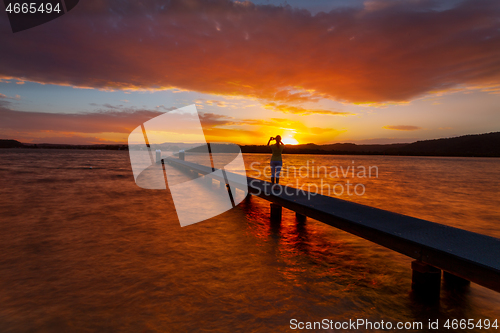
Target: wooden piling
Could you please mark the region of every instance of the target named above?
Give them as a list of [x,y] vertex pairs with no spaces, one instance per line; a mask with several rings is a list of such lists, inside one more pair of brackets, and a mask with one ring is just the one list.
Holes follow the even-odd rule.
[[276,222],[281,221],[282,213],[282,206],[274,203],[271,203],[270,206],[270,216],[272,221]]
[[437,268],[430,265],[424,263],[418,260],[414,260],[411,264],[412,272],[412,282],[411,286],[414,291],[418,292],[421,296],[425,296],[434,298],[438,298],[440,293],[441,279],[441,270]]
[[302,223],[306,221],[307,219],[308,218],[304,215],[296,212],[295,211],[296,221]]

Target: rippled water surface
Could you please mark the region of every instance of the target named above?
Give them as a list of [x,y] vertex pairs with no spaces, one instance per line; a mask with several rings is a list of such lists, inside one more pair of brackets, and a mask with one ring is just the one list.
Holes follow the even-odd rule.
[[[255,197],[244,201],[238,207],[204,222],[181,228],[168,191],[141,189],[134,184],[127,151],[45,150],[2,149],[0,155],[0,332],[268,332],[289,331],[292,317],[301,321],[365,319],[373,321],[418,321],[479,318],[500,319],[500,294],[473,284],[459,291],[442,286],[440,302],[431,304],[419,302],[410,292],[411,274],[410,265],[411,259],[311,219],[303,223],[297,222],[294,213],[284,210],[281,225],[269,221],[269,202]],[[285,171],[281,183],[297,186],[308,186],[324,193],[336,186],[337,194],[350,183],[363,185],[364,195],[341,193],[340,198],[485,234],[500,238],[500,159],[419,157],[286,155],[284,159]],[[244,155],[248,175],[264,179],[269,155]],[[345,173],[346,167],[377,167],[377,176],[364,178],[340,173],[337,178],[331,172],[342,167]],[[290,171],[305,165],[300,176]],[[193,203],[193,209],[203,209],[201,203]],[[319,172],[312,172],[316,166],[324,166]]]

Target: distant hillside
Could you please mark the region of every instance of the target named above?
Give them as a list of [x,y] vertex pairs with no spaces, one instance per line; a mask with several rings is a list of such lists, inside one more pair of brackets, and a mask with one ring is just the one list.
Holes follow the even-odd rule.
[[479,156],[500,157],[500,132],[493,132],[491,133],[472,135],[467,135],[458,137],[432,140],[418,141],[393,150],[393,148],[387,151],[404,155],[450,156]]
[[[182,149],[186,150],[195,147],[202,145],[201,143],[181,143],[163,142],[165,143],[157,144],[151,144],[150,147],[154,150],[159,149],[163,151],[174,151],[174,152],[178,151]],[[135,144],[129,146],[130,151],[131,150],[139,150],[144,147],[143,146],[142,144]]]
[[[309,154],[328,154],[391,155],[430,156],[457,156],[500,157],[500,132],[493,132],[484,134],[460,136],[460,137],[418,141],[410,144],[401,144],[359,145],[351,143],[340,143],[325,145],[317,145],[312,143],[299,145],[287,145],[284,153]],[[249,145],[240,147],[244,153],[269,153],[269,147],[262,145]]]
[[[500,132],[494,132],[483,134],[471,135],[449,138],[419,141],[409,144],[381,144],[359,145],[352,143],[340,143],[324,145],[317,145],[312,143],[297,145],[286,145],[285,153],[292,154],[310,154],[367,155],[397,155],[420,156],[453,156],[476,157],[500,157]],[[139,149],[143,146],[134,145],[129,147],[125,145],[75,145],[53,144],[38,144],[24,143],[14,140],[0,140],[0,148],[28,148],[63,149],[99,149],[114,150]],[[164,144],[151,145],[151,149],[160,149],[164,151],[177,151],[182,148],[189,152],[205,152],[205,146],[196,148],[199,144],[171,143],[162,143]],[[240,147],[243,153],[270,153],[270,148],[266,145],[245,145]],[[234,152],[234,145],[211,143],[212,151],[227,152]]]
[[310,143],[310,144],[290,146],[290,150],[295,151],[301,151],[309,149],[313,149],[318,150],[332,152],[339,152],[362,153],[381,153],[385,152],[389,149],[397,149],[409,145],[405,143],[401,144],[381,144],[359,145],[352,143],[339,143],[323,145],[316,145]]
[[13,148],[24,147],[24,143],[23,145],[21,142],[14,140],[0,140],[0,148]]
[[[286,153],[305,154],[384,154],[389,150],[395,150],[404,147],[409,144],[401,144],[359,145],[352,143],[340,143],[324,145],[318,145],[310,143],[308,144],[290,145],[286,145]],[[247,145],[241,147],[243,153],[268,153],[270,148],[266,145]]]

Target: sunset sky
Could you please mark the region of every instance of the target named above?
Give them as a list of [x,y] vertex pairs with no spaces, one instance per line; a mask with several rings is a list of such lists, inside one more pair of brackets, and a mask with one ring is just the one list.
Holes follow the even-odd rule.
[[126,143],[129,133],[143,122],[170,110],[192,104],[197,105],[207,139],[245,144],[266,144],[269,137],[279,134],[291,142],[324,144],[338,142],[371,143],[392,143],[500,131],[500,0],[453,1],[387,0],[359,1],[292,0],[287,2],[263,0],[254,2],[221,0],[149,1],[83,0],[69,13],[51,22],[22,32],[12,33],[6,13],[0,15],[0,139],[15,139],[22,142],[83,144],[90,143]]

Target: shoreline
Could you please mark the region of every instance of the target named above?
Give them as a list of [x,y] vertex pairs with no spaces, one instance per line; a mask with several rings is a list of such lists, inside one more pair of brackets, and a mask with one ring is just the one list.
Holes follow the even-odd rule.
[[[470,135],[448,138],[418,141],[411,143],[377,144],[369,144],[339,143],[319,145],[312,143],[293,145],[285,145],[285,154],[335,155],[372,155],[395,156],[426,156],[449,157],[500,157],[500,132]],[[25,143],[10,139],[0,139],[0,148],[51,149],[109,150],[129,150],[129,144],[92,144],[82,145],[39,143],[41,144]],[[181,148],[188,152],[205,152],[203,147],[200,151],[200,146],[204,146],[206,142],[198,143],[165,142],[158,144],[151,144],[149,149],[158,149],[165,151],[178,152]],[[270,148],[266,145],[238,145],[242,153],[270,153]],[[210,142],[211,146],[217,146],[219,152],[237,153],[233,144]]]
[[[500,154],[496,155],[463,154],[448,154],[410,153],[407,154],[403,153],[392,153],[370,152],[360,152],[338,151],[323,151],[319,152],[297,151],[286,153],[283,155],[302,155],[325,156],[388,156],[411,157],[445,157],[454,158],[458,157],[471,158],[500,158]],[[0,152],[10,150],[77,150],[83,151],[94,150],[125,151],[128,151],[128,147],[82,147],[75,145],[76,146],[52,147],[10,147],[0,148]],[[243,154],[267,155],[271,152],[257,151],[246,151],[242,149]],[[187,153],[197,153],[188,151]]]

